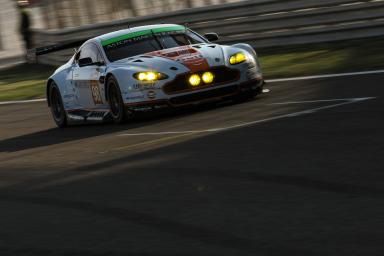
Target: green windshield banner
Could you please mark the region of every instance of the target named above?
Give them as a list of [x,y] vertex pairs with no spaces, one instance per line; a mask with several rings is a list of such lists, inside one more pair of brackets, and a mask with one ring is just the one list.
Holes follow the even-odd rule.
[[185,27],[183,26],[177,25],[179,26],[162,27],[134,32],[116,37],[105,40],[101,42],[102,46],[106,46],[117,42],[142,36],[149,35],[153,33],[161,33],[165,32],[178,31],[185,30]]

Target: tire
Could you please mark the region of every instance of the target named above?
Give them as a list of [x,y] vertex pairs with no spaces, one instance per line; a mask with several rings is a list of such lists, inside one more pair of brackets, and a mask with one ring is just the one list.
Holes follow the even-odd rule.
[[49,96],[50,107],[53,118],[55,122],[58,127],[62,128],[67,126],[67,118],[65,110],[63,104],[61,95],[59,90],[57,86],[53,81],[50,87],[49,92],[48,98]]
[[110,109],[110,112],[112,119],[115,123],[120,124],[124,123],[127,119],[127,115],[123,100],[121,94],[120,88],[116,79],[112,76],[108,78],[107,83],[108,97],[108,101]]

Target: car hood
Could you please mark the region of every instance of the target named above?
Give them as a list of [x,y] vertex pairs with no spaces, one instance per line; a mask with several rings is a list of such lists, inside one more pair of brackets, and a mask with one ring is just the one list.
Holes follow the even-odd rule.
[[210,68],[218,66],[222,66],[226,64],[224,47],[216,44],[200,44],[198,45],[192,45],[177,47],[151,52],[121,60],[115,62],[110,65],[112,67],[128,67],[132,69],[154,69],[158,71],[171,70],[178,70],[181,72],[197,72],[209,69]]

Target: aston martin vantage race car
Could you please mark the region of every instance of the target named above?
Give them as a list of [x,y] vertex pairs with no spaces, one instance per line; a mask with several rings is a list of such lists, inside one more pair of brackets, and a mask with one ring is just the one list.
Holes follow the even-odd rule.
[[102,121],[110,118],[117,123],[122,123],[136,113],[203,103],[205,102],[233,98],[241,99],[254,96],[261,92],[264,83],[262,73],[256,53],[250,45],[241,43],[229,46],[210,43],[218,39],[217,33],[208,33],[202,36],[184,26],[169,24],[162,24],[130,28],[106,34],[87,40],[76,52],[68,62],[57,69],[47,82],[47,100],[55,122],[60,127],[75,123]]

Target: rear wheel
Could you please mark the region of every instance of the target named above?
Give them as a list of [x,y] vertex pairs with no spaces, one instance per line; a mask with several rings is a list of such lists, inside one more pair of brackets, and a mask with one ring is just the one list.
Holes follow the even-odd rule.
[[62,100],[60,92],[56,84],[52,83],[50,88],[48,98],[49,96],[50,107],[53,118],[57,126],[61,128],[67,126],[67,119]]
[[114,122],[120,124],[125,122],[127,118],[127,115],[124,104],[118,84],[115,78],[111,76],[108,80],[107,82],[108,94],[108,99],[110,110],[111,116]]

